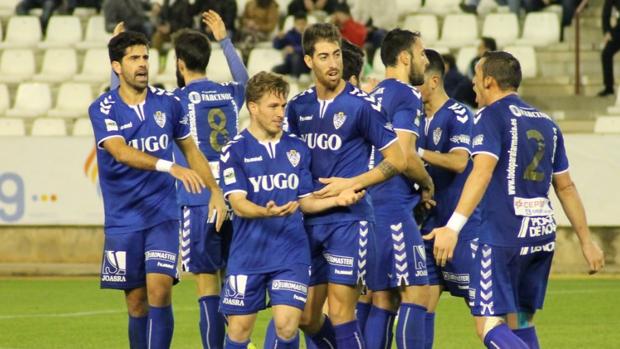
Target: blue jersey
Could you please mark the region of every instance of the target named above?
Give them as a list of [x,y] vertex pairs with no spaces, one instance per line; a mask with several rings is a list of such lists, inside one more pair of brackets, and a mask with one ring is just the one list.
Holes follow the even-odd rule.
[[[219,154],[224,145],[237,134],[238,120],[239,111],[243,104],[244,98],[244,85],[235,82],[219,83],[204,79],[193,81],[183,88],[175,90],[175,95],[179,98],[184,109],[188,116],[191,134],[198,147],[208,160],[216,180],[219,175]],[[177,189],[177,200],[180,205],[187,206],[208,205],[211,191],[205,190],[200,194],[194,194],[187,192],[182,184],[178,182]],[[181,165],[187,167],[187,163],[179,149],[175,146],[175,161]]]
[[[409,132],[419,138],[420,117],[423,111],[423,106],[420,93],[413,87],[398,80],[392,79],[387,79],[378,84],[371,94],[379,104],[380,103],[395,131]],[[410,214],[420,198],[414,187],[414,182],[404,175],[398,175],[386,181],[371,187],[369,191],[375,210],[380,210],[384,212],[390,212],[396,209],[401,209]],[[376,150],[373,154],[373,164],[379,164],[383,159],[383,155]]]
[[117,136],[134,148],[158,158],[171,161],[173,157],[172,142],[177,139],[183,139],[191,136],[187,118],[177,98],[162,90],[149,87],[145,101],[139,105],[129,106],[120,97],[117,88],[100,96],[89,108],[89,114],[93,127],[97,145],[97,156],[100,184],[104,202],[105,222],[105,234],[121,233],[146,229],[168,220],[178,219],[178,211],[175,199],[175,179],[167,173],[135,169],[118,162],[103,147],[103,141]]
[[[471,154],[471,138],[473,127],[473,117],[471,113],[466,107],[452,99],[448,99],[444,104],[433,116],[425,118],[422,122],[422,134],[418,141],[418,147],[429,151],[433,151],[446,154],[455,150],[463,150]],[[435,185],[435,195],[436,207],[432,210],[428,220],[424,223],[424,230],[429,231],[436,227],[445,226],[457,205],[466,180],[473,166],[471,159],[461,174],[437,166],[427,165],[427,170]],[[467,240],[477,237],[477,228],[480,224],[480,211],[477,207],[458,237]]]
[[479,239],[483,243],[498,246],[515,247],[541,244],[554,240],[556,226],[551,205],[548,196],[553,175],[567,171],[569,166],[560,129],[549,116],[526,104],[516,95],[509,95],[482,109],[474,118],[474,137],[472,141],[473,155],[484,154],[496,157],[498,161],[481,207],[483,226]]
[[[311,167],[312,176],[315,180],[315,191],[324,186],[318,182],[318,178],[340,177],[351,178],[367,171],[372,145],[381,150],[396,141],[396,136],[381,110],[381,106],[370,96],[347,82],[344,90],[332,100],[326,101],[318,100],[315,87],[303,92],[290,101],[286,113],[289,130],[305,141],[310,149],[313,160]],[[348,207],[338,207],[319,214],[305,216],[305,223],[309,225],[361,220],[375,221],[370,200],[367,195],[364,200]]]
[[[235,192],[247,193],[246,199],[260,206],[264,206],[272,200],[279,206],[311,194],[313,189],[311,174],[309,170],[311,162],[310,152],[302,141],[288,134],[283,134],[279,141],[269,142],[260,142],[246,129],[237,136],[222,150],[221,161],[221,183],[225,197]],[[255,219],[247,219],[233,216],[233,236],[227,268],[229,274],[243,273],[261,273],[273,271],[298,263],[309,264],[310,260],[308,237],[304,229],[302,215],[299,210],[290,216]]]

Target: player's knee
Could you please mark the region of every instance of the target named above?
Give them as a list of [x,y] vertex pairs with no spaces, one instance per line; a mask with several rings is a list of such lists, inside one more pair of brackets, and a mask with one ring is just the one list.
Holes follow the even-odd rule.
[[241,321],[230,321],[228,325],[228,329],[227,330],[229,338],[236,342],[243,342],[247,341],[250,337],[252,329],[251,325],[245,322]]
[[316,333],[320,330],[322,314],[314,314],[310,311],[304,311],[300,319],[299,326],[300,329],[307,333]]
[[287,340],[292,339],[297,333],[297,329],[296,322],[291,320],[292,321],[285,321],[277,322],[275,323],[275,327],[276,333],[278,337]]
[[378,292],[373,292],[372,299],[372,303],[375,307],[386,310],[391,311],[396,311],[396,305],[398,302],[398,295],[393,294],[392,292],[386,291],[380,291]]
[[355,318],[355,307],[347,307],[346,304],[341,303],[337,302],[332,302],[336,304],[329,304],[329,316],[332,323],[336,324],[340,324],[345,323],[351,321]]
[[138,289],[134,289],[136,290],[127,291],[125,296],[128,314],[133,317],[142,317],[148,315],[148,307],[146,294],[144,290]]
[[[481,326],[476,326],[479,338],[483,341],[488,332],[489,332],[494,328],[504,323],[504,319],[500,317],[485,317],[481,323]],[[481,327],[481,330],[478,329],[480,327]]]
[[148,292],[148,301],[150,305],[160,307],[167,306],[171,304],[171,289],[167,287],[163,286],[156,286],[154,287],[149,287]]
[[417,304],[427,308],[429,303],[430,297],[430,287],[427,285],[423,286],[410,286],[405,288],[401,294],[402,302],[406,303]]

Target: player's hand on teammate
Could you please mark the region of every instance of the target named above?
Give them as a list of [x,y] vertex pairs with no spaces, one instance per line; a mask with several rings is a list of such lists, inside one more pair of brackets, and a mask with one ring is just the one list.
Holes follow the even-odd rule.
[[448,261],[452,259],[455,247],[457,243],[458,238],[458,234],[453,230],[447,227],[441,227],[433,230],[427,235],[423,236],[423,239],[430,240],[435,239],[433,253],[437,264],[444,267]]
[[433,198],[435,193],[435,188],[433,183],[432,180],[427,185],[427,187],[422,189],[421,192],[421,203],[426,210],[430,210],[434,207],[436,206],[436,202]]
[[[225,203],[223,194],[219,188],[216,190],[211,192],[211,195],[209,205],[209,213],[214,214],[216,219],[215,224],[216,231],[219,232],[222,226],[227,214],[228,208]],[[213,221],[213,217],[209,217],[209,221]]]
[[265,205],[267,217],[281,217],[289,215],[295,212],[299,207],[299,203],[296,201],[291,201],[281,206],[276,205],[276,203],[272,200]]
[[604,267],[605,263],[604,258],[604,254],[601,249],[596,243],[592,241],[588,241],[581,245],[582,252],[589,266],[589,274],[591,275],[596,273]]
[[227,36],[227,32],[226,29],[225,24],[219,14],[212,10],[210,10],[202,13],[202,20],[205,24],[210,30],[213,34],[214,38],[218,41],[224,40]]
[[121,33],[125,31],[125,26],[123,21],[122,21],[118,23],[117,24],[114,29],[112,35],[112,37],[114,37]]
[[170,170],[170,174],[175,178],[181,181],[187,191],[195,194],[199,194],[206,187],[203,181],[197,173],[193,170],[174,164]]
[[335,199],[337,206],[349,206],[354,204],[360,201],[365,195],[366,191],[364,190],[356,192],[352,189],[346,189],[340,193]]
[[331,177],[329,178],[319,178],[319,182],[326,185],[321,189],[312,194],[318,198],[327,198],[337,196],[342,192],[347,189],[351,189],[354,191],[360,191],[361,189],[352,178]]

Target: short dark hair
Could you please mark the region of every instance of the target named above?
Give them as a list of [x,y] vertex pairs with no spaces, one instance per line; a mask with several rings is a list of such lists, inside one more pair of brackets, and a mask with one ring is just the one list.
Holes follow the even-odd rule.
[[337,3],[334,7],[334,11],[332,12],[339,12],[344,13],[348,15],[352,15],[351,14],[350,6],[345,2],[341,2],[343,3]]
[[343,73],[342,78],[347,81],[353,76],[354,76],[359,80],[364,64],[364,52],[362,49],[343,38],[342,43]]
[[261,71],[250,78],[246,86],[246,105],[252,102],[258,102],[262,97],[268,93],[272,93],[279,96],[283,96],[286,100],[289,92],[289,83],[280,75],[269,72]]
[[445,73],[445,64],[443,59],[440,53],[434,50],[430,49],[425,49],[425,54],[429,62],[429,64],[426,69],[426,73],[431,72],[438,74],[442,80]]
[[336,42],[341,47],[341,35],[338,29],[335,25],[328,23],[317,23],[306,28],[303,34],[302,39],[302,44],[305,55],[313,56],[315,49],[315,44],[320,41]]
[[495,51],[497,50],[497,46],[496,41],[494,38],[490,37],[481,37],[481,40],[484,46],[490,51]]
[[454,55],[447,53],[449,54],[443,54],[442,57],[443,61],[448,65],[448,69],[450,70],[455,68],[456,66],[456,60],[454,56]]
[[302,19],[307,21],[307,16],[306,12],[303,12],[299,11],[301,12],[296,12],[293,16],[294,20],[300,20]]
[[174,34],[173,37],[174,48],[177,59],[183,60],[188,70],[196,72],[205,72],[207,66],[209,62],[211,54],[211,46],[208,37],[204,34],[195,30],[189,29],[181,29]]
[[382,63],[387,67],[396,65],[399,54],[404,51],[410,51],[411,47],[416,41],[421,36],[419,32],[414,32],[407,30],[397,28],[388,32],[384,38],[381,47],[381,51],[380,51]]
[[483,54],[482,59],[484,59],[482,66],[483,77],[491,77],[495,79],[500,89],[505,91],[508,90],[516,90],[519,88],[522,78],[522,73],[519,61],[510,53],[503,51],[488,51]]
[[126,31],[118,34],[111,39],[108,44],[108,48],[109,58],[111,62],[116,61],[121,62],[126,53],[126,49],[130,47],[138,45],[143,46],[149,47],[149,41],[145,35],[141,33],[137,32],[130,31]]

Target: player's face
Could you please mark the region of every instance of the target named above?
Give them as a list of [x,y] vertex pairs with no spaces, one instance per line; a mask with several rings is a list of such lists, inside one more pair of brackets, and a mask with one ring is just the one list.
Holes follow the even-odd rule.
[[312,57],[306,55],[305,58],[306,63],[314,73],[317,85],[321,85],[331,90],[337,88],[342,77],[343,64],[340,44],[336,42],[324,41],[315,42],[315,51]]
[[422,85],[424,83],[425,71],[429,63],[424,51],[424,46],[421,38],[418,38],[412,46],[410,50],[411,54],[411,57],[409,69],[409,80],[411,85],[416,86]]
[[270,136],[275,136],[281,132],[284,119],[284,115],[286,103],[286,96],[283,95],[279,95],[269,92],[264,95],[256,102],[251,102],[250,110],[252,113],[252,117],[258,127],[259,128]]
[[474,69],[473,88],[476,95],[476,102],[478,105],[478,107],[482,107],[486,105],[485,96],[484,82],[483,76],[482,65],[485,59],[483,58],[479,60]]
[[148,61],[149,56],[147,47],[142,45],[136,45],[127,48],[121,62],[119,75],[121,79],[131,87],[139,91],[144,90],[148,84],[148,70],[149,66]]
[[427,103],[430,99],[433,89],[434,81],[433,76],[436,76],[432,74],[425,74],[424,82],[423,84],[418,86],[418,90],[419,90],[422,96],[422,99],[423,103]]

